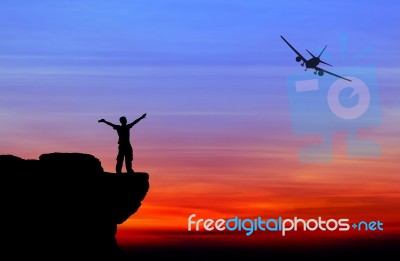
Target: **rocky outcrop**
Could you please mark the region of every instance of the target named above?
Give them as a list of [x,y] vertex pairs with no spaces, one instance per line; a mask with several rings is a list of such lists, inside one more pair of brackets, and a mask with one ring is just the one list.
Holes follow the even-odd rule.
[[100,161],[90,154],[74,153],[52,153],[41,155],[38,160],[22,159],[12,155],[0,155],[0,167],[3,191],[3,210],[3,237],[7,237],[4,247],[15,260],[23,256],[45,258],[71,257],[76,258],[81,257],[98,258],[111,257],[113,261],[124,257],[116,241],[117,225],[122,223],[138,210],[149,189],[149,174],[141,172],[130,174],[117,174],[104,172]]

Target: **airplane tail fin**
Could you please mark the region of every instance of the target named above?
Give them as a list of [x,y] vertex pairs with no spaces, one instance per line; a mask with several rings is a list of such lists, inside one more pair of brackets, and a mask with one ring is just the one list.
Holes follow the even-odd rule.
[[327,65],[332,66],[332,65],[321,60],[320,61],[320,62]]
[[[326,45],[319,55],[318,58],[320,57],[327,47],[327,45]],[[320,61],[320,62],[329,66],[333,66],[332,65],[328,63],[321,60]]]
[[325,50],[327,46],[328,45],[326,45],[319,55],[318,58],[320,57]]
[[313,57],[315,57],[310,51],[306,49],[307,52]]

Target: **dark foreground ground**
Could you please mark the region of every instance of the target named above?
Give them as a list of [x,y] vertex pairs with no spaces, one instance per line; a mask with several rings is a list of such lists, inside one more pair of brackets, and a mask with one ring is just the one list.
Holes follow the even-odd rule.
[[157,260],[224,260],[228,259],[241,260],[303,260],[400,260],[400,239],[392,238],[393,239],[369,240],[367,239],[333,244],[324,246],[306,245],[300,246],[259,246],[255,247],[225,246],[220,245],[208,246],[183,246],[135,247],[124,247],[123,249],[127,256],[127,260]]

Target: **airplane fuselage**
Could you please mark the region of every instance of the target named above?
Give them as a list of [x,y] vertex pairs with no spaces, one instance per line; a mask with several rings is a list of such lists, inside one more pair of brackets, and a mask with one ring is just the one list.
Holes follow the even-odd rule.
[[305,62],[306,69],[307,68],[315,68],[320,62],[320,58],[318,57],[314,57],[310,59]]

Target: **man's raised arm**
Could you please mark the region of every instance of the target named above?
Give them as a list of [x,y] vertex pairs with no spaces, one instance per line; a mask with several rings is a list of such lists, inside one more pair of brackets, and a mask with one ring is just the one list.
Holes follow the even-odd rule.
[[105,119],[101,119],[97,121],[100,123],[102,122],[114,128],[116,125],[112,123],[105,120]]
[[146,113],[144,114],[140,117],[131,123],[127,125],[132,126],[139,122],[141,120],[145,118],[146,117]]

